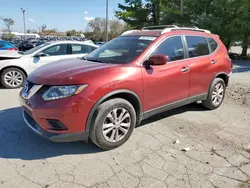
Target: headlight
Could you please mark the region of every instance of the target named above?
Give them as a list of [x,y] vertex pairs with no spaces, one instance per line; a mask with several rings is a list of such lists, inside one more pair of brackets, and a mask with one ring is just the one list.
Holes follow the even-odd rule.
[[42,96],[45,101],[46,99],[46,101],[59,99],[71,96],[79,93],[87,87],[87,85],[78,85],[74,86],[53,86],[48,89]]

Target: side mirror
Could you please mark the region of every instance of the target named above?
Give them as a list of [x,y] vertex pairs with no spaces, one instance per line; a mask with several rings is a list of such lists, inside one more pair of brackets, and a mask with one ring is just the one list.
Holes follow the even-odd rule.
[[149,58],[150,59],[145,62],[144,61],[144,65],[148,66],[153,65],[159,66],[160,65],[165,65],[167,63],[168,59],[168,57],[164,55],[160,54],[161,55],[154,55]]
[[37,53],[34,57],[43,57],[47,55],[43,52],[41,52]]

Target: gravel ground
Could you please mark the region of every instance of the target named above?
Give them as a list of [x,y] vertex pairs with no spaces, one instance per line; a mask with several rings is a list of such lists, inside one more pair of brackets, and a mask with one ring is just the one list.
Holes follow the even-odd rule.
[[235,187],[244,188],[250,188],[250,67],[250,63],[244,62],[236,62],[224,103],[218,110],[208,111],[195,104],[176,109],[150,118],[137,127],[128,142],[121,147],[111,151],[103,152],[94,145],[81,142],[69,143],[52,143],[36,135],[28,129],[22,119],[18,99],[18,90],[12,90],[0,89],[0,187],[27,188],[40,187],[44,188],[65,187],[117,188],[121,187],[130,188],[136,187],[161,188],[167,187],[196,188],[200,187],[207,188]]

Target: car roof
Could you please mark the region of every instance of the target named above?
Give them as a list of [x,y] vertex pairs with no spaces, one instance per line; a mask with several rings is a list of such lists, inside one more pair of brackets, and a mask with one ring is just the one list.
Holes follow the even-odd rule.
[[66,40],[64,41],[51,41],[47,43],[52,44],[69,44],[67,43],[76,44],[86,44],[92,46],[96,46],[96,45],[88,41],[72,41]]

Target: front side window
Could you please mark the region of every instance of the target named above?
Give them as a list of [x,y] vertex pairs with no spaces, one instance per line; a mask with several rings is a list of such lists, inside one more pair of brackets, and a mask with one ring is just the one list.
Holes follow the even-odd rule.
[[54,56],[63,55],[67,55],[67,44],[58,44],[60,45],[55,45],[44,50],[43,53],[47,54],[45,55],[48,56]]
[[218,43],[212,38],[208,38],[208,40],[211,50],[211,52],[213,52],[217,49],[218,45]]
[[181,36],[173,36],[175,37],[168,38],[158,46],[154,52],[153,51],[152,55],[164,55],[168,56],[168,61],[174,61],[184,59],[184,54],[183,45],[182,41]]
[[50,45],[50,43],[44,43],[31,49],[27,51],[23,52],[21,52],[21,54],[26,55],[32,54],[33,53],[37,51],[37,50],[41,50],[40,49],[45,47],[46,46]]
[[102,63],[123,64],[128,63],[134,60],[156,39],[156,37],[146,36],[123,36],[115,39],[103,45],[85,57],[84,59],[91,61],[101,62]]
[[190,58],[195,57],[207,55],[209,54],[209,49],[208,44],[206,38],[197,36],[186,36],[187,46],[188,44],[188,50],[189,56]]

